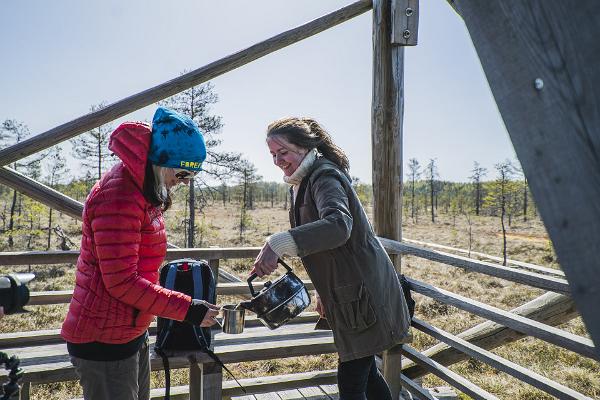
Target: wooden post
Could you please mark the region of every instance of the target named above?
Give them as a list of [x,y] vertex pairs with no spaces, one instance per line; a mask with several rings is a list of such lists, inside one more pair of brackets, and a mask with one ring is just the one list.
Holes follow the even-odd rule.
[[598,203],[600,196],[600,102],[598,94],[600,90],[600,25],[598,21],[600,2],[593,0],[538,1],[508,2],[497,0],[479,1],[471,0],[452,0],[452,4],[464,20],[502,117],[559,260],[570,286],[572,295],[600,356],[600,314],[597,309],[600,302],[600,280],[597,245],[600,241],[600,210]]
[[19,397],[20,400],[28,400],[30,399],[30,395],[31,383],[29,382],[22,382],[22,384],[20,388]]
[[189,376],[189,386],[190,400],[221,400],[222,396],[222,368],[215,364],[200,364],[193,362],[190,363]]
[[202,365],[195,362],[191,362],[189,369],[189,388],[190,400],[202,400]]
[[[391,45],[391,0],[373,0],[373,84],[372,117],[372,147],[374,210],[374,226],[378,236],[401,241],[402,179],[402,129],[403,107],[403,75],[404,47]],[[401,371],[400,356],[393,350],[383,353],[384,375],[390,387],[393,398],[398,398],[401,389],[400,378]],[[400,259],[398,255],[393,255],[392,260],[398,272],[400,272]]]

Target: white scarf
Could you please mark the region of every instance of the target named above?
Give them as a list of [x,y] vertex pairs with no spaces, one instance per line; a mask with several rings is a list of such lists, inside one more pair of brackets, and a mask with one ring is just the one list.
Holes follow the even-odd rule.
[[295,199],[299,186],[302,180],[306,175],[316,160],[318,155],[317,149],[312,149],[307,153],[302,161],[298,167],[291,176],[284,176],[283,179],[286,183],[293,185],[294,193],[294,199]]

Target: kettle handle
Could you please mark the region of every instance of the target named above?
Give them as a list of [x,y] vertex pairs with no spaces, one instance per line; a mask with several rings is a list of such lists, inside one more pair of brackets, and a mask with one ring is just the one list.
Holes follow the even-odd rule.
[[[253,273],[247,280],[247,281],[252,297],[254,297],[258,294],[254,289],[252,283],[252,281],[258,277],[257,273]],[[286,263],[281,259],[278,259],[278,263],[282,264],[287,270],[288,272],[292,272],[292,268]]]

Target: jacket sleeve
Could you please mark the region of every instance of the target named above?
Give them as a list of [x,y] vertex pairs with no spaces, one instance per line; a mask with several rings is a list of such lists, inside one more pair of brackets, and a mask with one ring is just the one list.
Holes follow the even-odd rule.
[[318,220],[298,226],[289,230],[298,248],[298,255],[302,257],[341,246],[349,239],[352,231],[353,218],[350,212],[348,196],[337,171],[326,171],[316,178],[311,186],[311,192],[318,214]]
[[166,289],[149,281],[138,274],[138,266],[141,237],[142,222],[146,216],[142,203],[134,196],[113,196],[109,194],[103,198],[97,198],[91,223],[95,249],[98,260],[103,283],[106,289],[111,296],[139,310],[171,319],[183,320],[191,302],[191,297],[182,293]]

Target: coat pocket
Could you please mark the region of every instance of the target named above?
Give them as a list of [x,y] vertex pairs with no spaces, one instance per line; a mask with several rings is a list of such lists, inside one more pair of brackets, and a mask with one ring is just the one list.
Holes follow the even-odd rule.
[[369,293],[363,284],[355,284],[333,288],[333,309],[335,324],[339,329],[346,330],[361,331],[373,325],[377,320],[375,312],[372,306]]

